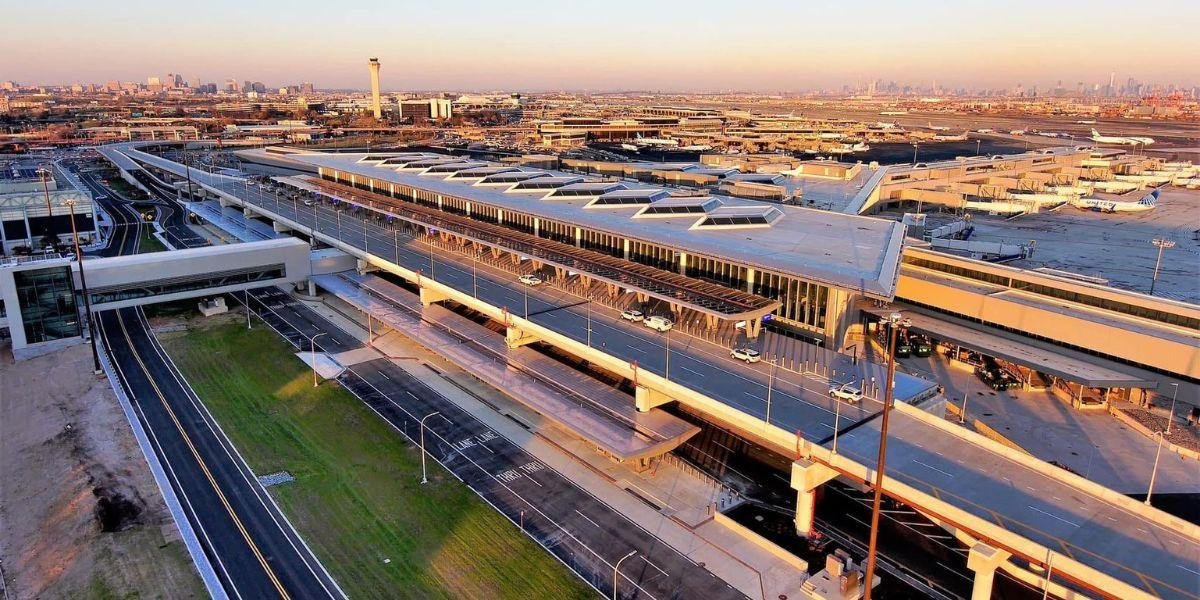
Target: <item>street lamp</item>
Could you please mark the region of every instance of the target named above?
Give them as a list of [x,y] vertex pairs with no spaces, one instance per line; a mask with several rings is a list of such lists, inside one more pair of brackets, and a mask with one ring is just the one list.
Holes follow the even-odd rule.
[[768,371],[768,382],[766,400],[766,415],[764,429],[769,425],[771,408],[773,383],[777,366],[778,356],[775,359],[768,361],[771,365]]
[[77,202],[72,197],[64,201],[70,210],[70,219],[75,253],[79,271],[91,348],[94,362],[94,373],[99,374],[101,370],[98,354],[95,331],[93,327],[93,314],[91,309],[90,296],[87,286],[83,258],[76,226],[74,208]]
[[1151,243],[1158,248],[1157,258],[1153,274],[1152,283],[1148,294],[1153,295],[1158,276],[1164,250],[1175,246],[1175,241],[1167,238],[1154,238]]
[[1161,430],[1157,432],[1158,440],[1158,444],[1154,463],[1146,497],[1144,501],[1144,505],[1151,506],[1151,498],[1155,482],[1158,465],[1161,454],[1164,432]]
[[1172,401],[1169,413],[1168,414],[1167,427],[1165,433],[1170,435],[1171,431],[1179,385],[1178,383],[1172,383],[1173,389]]
[[313,371],[313,386],[314,388],[318,387],[317,372],[317,366],[315,358],[315,342],[316,338],[327,334],[327,332],[319,332],[310,337],[310,359]]
[[877,543],[882,496],[882,489],[885,465],[889,419],[893,400],[895,365],[895,351],[898,327],[911,325],[911,321],[904,319],[899,312],[892,312],[887,319],[890,327],[888,354],[888,365],[886,378],[879,447],[875,477],[872,512],[865,579],[864,600],[870,600],[876,563]]
[[426,454],[424,438],[425,420],[433,416],[440,414],[440,411],[435,411],[428,414],[419,421],[420,445],[421,453],[422,475],[421,483],[423,484],[428,483],[426,469]]
[[632,550],[617,561],[614,566],[613,575],[613,594],[612,596],[613,600],[617,600],[618,569],[621,563],[625,560],[631,557],[637,553],[637,550]]

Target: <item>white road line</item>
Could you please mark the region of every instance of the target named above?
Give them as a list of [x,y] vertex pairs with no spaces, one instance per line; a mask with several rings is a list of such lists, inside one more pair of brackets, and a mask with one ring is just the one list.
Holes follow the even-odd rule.
[[1078,524],[1053,514],[1037,508],[1031,505],[1028,505],[1028,508],[1035,511],[1051,517],[1074,527],[1078,527]]
[[525,477],[527,478],[539,487],[543,487],[539,482],[530,475],[526,473]]
[[911,461],[930,469],[938,472],[948,477],[953,478],[954,476],[953,474],[923,462],[915,459]]
[[642,555],[642,560],[646,562],[650,566],[661,573],[664,576],[669,577],[669,574],[647,559]]
[[596,522],[583,513],[577,509],[574,511],[590,523],[597,527],[597,528],[601,527]]
[[1179,565],[1177,564],[1176,566],[1181,569],[1185,570],[1191,573],[1198,575],[1200,575],[1200,572],[1197,571],[1187,567],[1183,565]]
[[407,394],[415,400],[419,400],[419,398],[414,394],[411,391],[405,390],[406,395]]

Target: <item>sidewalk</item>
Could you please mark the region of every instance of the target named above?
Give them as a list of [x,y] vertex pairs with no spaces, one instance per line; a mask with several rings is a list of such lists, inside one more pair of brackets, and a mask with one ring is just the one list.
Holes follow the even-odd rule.
[[[807,573],[712,518],[710,508],[715,501],[730,507],[734,499],[718,485],[674,460],[659,461],[656,467],[642,474],[613,462],[597,453],[585,442],[552,425],[548,420],[505,396],[447,360],[399,336],[387,335],[387,351],[395,364],[418,377],[434,389],[613,508],[751,598],[798,597]],[[365,319],[358,310],[334,297],[326,297],[325,303],[305,302],[308,306],[358,338],[366,340]],[[410,355],[418,360],[405,360]]]

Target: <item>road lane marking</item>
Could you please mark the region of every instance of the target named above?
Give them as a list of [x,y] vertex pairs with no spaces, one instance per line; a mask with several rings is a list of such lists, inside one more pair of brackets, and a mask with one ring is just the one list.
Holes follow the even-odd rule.
[[669,574],[647,559],[642,555],[642,560],[666,577],[670,577]]
[[919,460],[913,459],[912,462],[916,463],[930,469],[938,472],[948,477],[953,478],[954,476],[953,474],[923,462]]
[[1053,514],[1046,511],[1040,509],[1031,505],[1028,505],[1028,508],[1063,522],[1074,527],[1078,527],[1078,524]]
[[583,513],[577,509],[574,511],[586,520],[598,528],[600,527],[598,523],[597,523],[593,520]]
[[123,315],[118,312],[117,319],[126,340],[130,353],[134,357],[151,387],[162,403],[170,418],[176,426],[182,439],[190,450],[202,472],[216,493],[219,500],[227,511],[234,523],[274,586],[283,598],[288,599],[289,595],[232,507],[208,467],[180,422],[134,344],[126,326]]
[[1200,571],[1197,571],[1187,567],[1186,566],[1177,564],[1176,566],[1181,569],[1185,570],[1191,573],[1198,575],[1200,575]]

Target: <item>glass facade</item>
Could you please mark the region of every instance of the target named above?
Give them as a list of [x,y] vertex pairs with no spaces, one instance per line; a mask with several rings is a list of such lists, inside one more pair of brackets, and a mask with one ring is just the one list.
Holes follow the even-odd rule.
[[69,266],[60,266],[14,272],[14,280],[27,343],[31,344],[81,336],[81,327],[78,312],[76,308],[72,275]]

